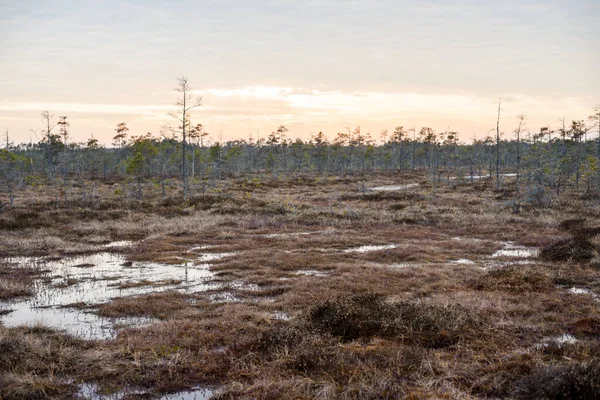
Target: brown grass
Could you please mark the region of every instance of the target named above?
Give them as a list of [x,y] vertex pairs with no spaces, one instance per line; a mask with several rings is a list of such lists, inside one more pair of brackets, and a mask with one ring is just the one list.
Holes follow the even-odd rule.
[[552,280],[545,273],[529,268],[506,267],[492,270],[480,277],[469,282],[470,286],[477,290],[496,291],[504,291],[525,293],[538,292],[546,292],[554,290],[555,286]]
[[[560,398],[560,393],[583,398],[596,390],[600,311],[592,295],[568,294],[569,287],[585,288],[600,295],[600,271],[592,268],[600,260],[598,236],[594,223],[600,216],[598,205],[581,199],[558,198],[544,211],[525,206],[517,216],[504,203],[518,195],[511,189],[494,193],[490,182],[460,183],[433,188],[419,171],[366,177],[322,178],[303,176],[296,178],[257,177],[225,181],[184,201],[172,190],[164,200],[157,191],[140,201],[114,196],[114,185],[100,185],[101,198],[93,205],[75,201],[56,203],[50,188],[31,191],[17,198],[17,207],[0,215],[0,252],[4,255],[34,255],[60,257],[108,250],[101,246],[115,240],[140,240],[131,248],[110,250],[126,253],[130,262],[196,263],[201,253],[236,252],[234,256],[211,262],[217,287],[208,292],[184,294],[172,291],[116,299],[101,305],[80,305],[107,318],[145,316],[161,320],[145,327],[123,329],[113,341],[83,341],[43,328],[0,328],[0,396],[7,398],[72,398],[79,382],[95,382],[106,394],[137,387],[149,397],[201,385],[219,389],[216,399],[326,398],[331,399],[433,398]],[[543,258],[527,265],[516,264],[487,271],[480,269],[506,241],[543,248]],[[30,295],[39,270],[14,274],[11,266],[0,267],[0,296]],[[398,192],[362,193],[360,187],[421,182],[420,187]],[[346,248],[393,243],[397,248],[363,253],[345,253]],[[175,283],[146,280],[116,283],[123,288],[142,286],[153,288]],[[547,340],[569,332],[579,342],[562,346]],[[211,302],[211,295],[231,294],[230,302]],[[188,249],[204,245],[212,247],[191,254]],[[318,271],[322,276],[298,275],[305,270]],[[469,259],[475,264],[452,264],[452,260]],[[277,320],[277,313],[289,315],[290,320]]]
[[31,267],[25,266],[17,267],[0,261],[0,300],[6,300],[33,295],[33,280],[45,271],[36,267]]
[[110,302],[100,306],[98,314],[102,316],[109,317],[144,316],[166,319],[172,317],[174,313],[189,306],[191,297],[177,292],[165,292],[142,296],[119,298]]

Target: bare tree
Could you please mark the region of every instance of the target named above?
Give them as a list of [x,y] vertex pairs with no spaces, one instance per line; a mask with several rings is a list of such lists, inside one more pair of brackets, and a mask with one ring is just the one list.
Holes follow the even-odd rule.
[[500,131],[499,126],[501,107],[501,98],[498,103],[497,125],[496,128],[496,190],[500,190]]
[[517,116],[518,122],[519,120],[518,127],[513,131],[516,135],[516,145],[517,149],[516,160],[517,165],[516,166],[516,191],[519,192],[520,166],[521,168],[521,134],[523,130],[525,123],[526,116],[522,114]]
[[5,148],[8,149],[10,148],[11,144],[10,140],[9,139],[9,130],[7,127],[5,130]]
[[[593,124],[593,125],[590,129],[596,128],[598,132],[597,143],[597,162],[600,163],[600,105],[597,105],[593,107],[593,114],[588,117],[589,119]],[[599,183],[600,185],[600,167],[598,170]]]
[[53,130],[56,125],[54,121],[54,116],[50,112],[46,110],[41,113],[41,119],[45,126],[45,128],[43,131],[43,135],[45,143],[46,151],[45,158],[48,164],[48,171],[50,176],[54,179],[55,161],[55,150],[59,141],[58,136],[53,134]]
[[180,97],[177,99],[176,106],[180,107],[180,111],[170,113],[170,115],[181,123],[182,141],[182,170],[183,192],[183,197],[186,198],[188,189],[187,187],[186,164],[186,129],[189,121],[188,114],[191,109],[198,107],[202,105],[202,98],[198,97],[194,98],[191,93],[192,89],[189,85],[187,77],[183,76],[177,78],[177,86],[174,90],[180,93]]
[[59,116],[59,122],[56,124],[60,126],[59,132],[60,130],[60,134],[63,138],[63,143],[66,148],[67,144],[69,135],[68,133],[68,129],[70,125],[70,124],[67,120],[67,116]]

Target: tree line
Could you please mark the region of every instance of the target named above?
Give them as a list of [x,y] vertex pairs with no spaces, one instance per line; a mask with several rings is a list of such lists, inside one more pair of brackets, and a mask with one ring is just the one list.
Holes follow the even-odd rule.
[[378,141],[359,127],[341,132],[331,139],[322,132],[312,135],[309,141],[291,137],[286,126],[276,127],[267,138],[213,142],[202,125],[191,123],[190,110],[201,105],[201,99],[191,97],[187,77],[178,79],[178,112],[173,114],[179,125],[160,135],[147,134],[131,135],[125,121],[115,127],[112,147],[103,146],[93,137],[82,143],[71,141],[68,116],[53,117],[47,110],[41,114],[43,125],[41,140],[36,143],[11,144],[7,130],[4,149],[0,150],[0,192],[5,198],[0,204],[12,203],[14,193],[31,185],[50,184],[67,189],[75,182],[80,189],[79,194],[84,199],[94,197],[95,181],[123,181],[128,196],[142,198],[146,188],[158,188],[164,195],[168,186],[177,182],[182,185],[184,197],[195,191],[204,190],[215,181],[223,178],[259,174],[294,176],[303,174],[344,176],[380,172],[425,171],[434,185],[458,182],[462,179],[480,179],[487,177],[496,181],[496,189],[500,189],[503,175],[512,174],[516,180],[517,191],[553,192],[557,195],[571,189],[583,196],[598,196],[600,192],[600,106],[596,106],[588,120],[563,120],[560,129],[541,128],[537,133],[528,130],[526,116],[520,115],[514,122],[515,128],[510,138],[504,138],[500,131],[500,102],[498,106],[498,122],[495,136],[488,136],[466,143],[459,140],[457,131],[437,132],[430,127],[414,128],[396,127],[392,132],[382,131]]

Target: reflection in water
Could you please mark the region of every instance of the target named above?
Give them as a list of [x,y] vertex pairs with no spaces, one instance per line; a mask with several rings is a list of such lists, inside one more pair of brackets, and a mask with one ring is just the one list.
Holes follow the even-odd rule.
[[185,391],[173,394],[166,395],[161,397],[161,400],[209,400],[213,393],[211,390],[203,388],[197,388],[191,391]]
[[326,272],[315,270],[299,270],[294,274],[298,275],[313,276],[327,276],[330,275]]
[[[80,309],[73,306],[84,305],[80,308],[107,302],[118,297],[139,295],[168,290],[195,292],[218,288],[218,285],[209,283],[214,276],[206,262],[229,256],[234,253],[204,254],[198,256],[199,263],[187,263],[183,265],[171,265],[146,262],[126,264],[124,256],[107,252],[55,261],[45,261],[39,258],[13,258],[7,261],[22,267],[34,265],[50,271],[47,277],[34,281],[35,295],[29,299],[7,302],[0,302],[0,309],[10,309],[15,311],[0,317],[4,326],[32,325],[39,323],[52,328],[64,329],[69,333],[89,339],[107,339],[115,336],[117,327],[137,326],[152,323],[150,318],[103,318],[88,310]],[[128,283],[123,287],[119,287],[119,283]],[[143,285],[131,284],[146,281]],[[152,282],[161,282],[154,286]]]
[[452,264],[467,265],[471,265],[475,264],[475,262],[471,260],[467,259],[459,259],[457,260],[451,261]]
[[[140,396],[140,398],[155,398],[155,397],[143,390],[130,388],[111,394],[101,394],[100,389],[97,384],[84,383],[79,386],[79,390],[77,394],[78,398],[81,398],[91,400],[119,400],[128,397]],[[208,400],[212,396],[213,391],[205,388],[197,387],[191,390],[156,397],[163,400]]]
[[290,315],[288,313],[280,311],[276,311],[272,314],[272,318],[276,320],[278,320],[287,321],[291,319]]
[[565,345],[574,344],[578,342],[578,341],[573,335],[569,334],[564,334],[560,336],[550,337],[544,338],[541,342],[535,345],[535,348],[549,347],[552,344],[561,347]]
[[114,248],[112,249],[123,248],[131,247],[135,244],[134,243],[133,241],[122,240],[124,241],[119,241],[111,242],[102,246],[102,247],[107,248]]
[[[398,191],[418,187],[420,183],[406,183],[408,184],[392,185],[386,185],[375,187],[369,188],[370,191],[381,191],[385,192],[390,191]],[[468,176],[456,177],[450,177],[445,179],[453,181],[456,180],[474,180],[485,179],[489,177],[489,175],[466,175]],[[500,174],[501,177],[516,177],[516,174],[512,173],[505,174]]]
[[345,253],[356,252],[362,253],[375,251],[393,249],[397,247],[399,247],[398,246],[394,244],[389,244],[391,245],[368,245],[351,248],[344,250]]
[[533,248],[516,245],[510,242],[505,244],[504,248],[495,252],[492,256],[492,258],[506,257],[519,258],[534,258],[538,256],[539,251],[537,248]]
[[396,185],[386,185],[377,187],[369,188],[369,190],[374,191],[395,191],[404,190],[419,186],[419,183],[408,183],[410,184]]
[[569,289],[569,293],[576,295],[587,295],[592,296],[592,298],[596,301],[600,302],[600,296],[597,295],[590,290],[588,289],[582,288],[572,287]]

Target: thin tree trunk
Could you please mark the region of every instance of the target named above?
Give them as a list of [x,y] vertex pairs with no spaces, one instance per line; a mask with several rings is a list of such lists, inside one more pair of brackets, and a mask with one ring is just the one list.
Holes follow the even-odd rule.
[[498,106],[497,128],[496,131],[496,190],[500,190],[500,133],[499,126],[501,106],[501,101],[499,101]]

